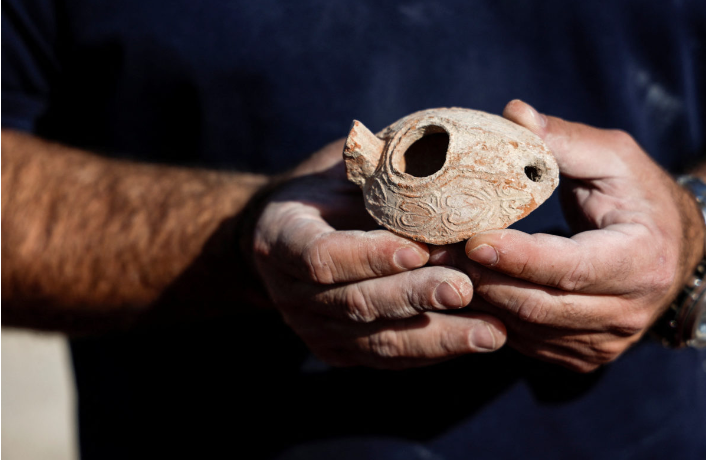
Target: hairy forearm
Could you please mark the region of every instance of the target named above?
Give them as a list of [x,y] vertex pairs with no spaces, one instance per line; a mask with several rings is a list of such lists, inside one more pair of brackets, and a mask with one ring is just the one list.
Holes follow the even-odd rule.
[[2,316],[4,324],[78,332],[109,330],[136,324],[166,321],[210,315],[229,308],[231,314],[258,295],[245,263],[237,257],[236,229],[241,211],[253,195],[269,182],[266,176],[207,171],[113,160],[48,142],[20,133],[4,130],[2,137]]

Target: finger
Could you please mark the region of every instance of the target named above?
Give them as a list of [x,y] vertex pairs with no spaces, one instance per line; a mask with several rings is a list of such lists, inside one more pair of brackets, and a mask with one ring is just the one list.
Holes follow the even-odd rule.
[[314,292],[302,294],[314,300],[312,307],[315,312],[331,317],[358,322],[369,322],[379,319],[399,319],[414,316],[427,311],[463,308],[471,302],[473,288],[467,275],[456,269],[444,267],[424,267],[419,269],[398,274],[334,287],[307,286],[306,289]]
[[635,145],[629,145],[630,149],[621,149],[631,140],[629,136],[619,131],[594,128],[583,124],[566,121],[559,118],[541,114],[529,105],[519,100],[513,100],[507,104],[503,112],[504,117],[528,129],[542,138],[555,156],[561,172],[568,177],[584,179],[595,178],[606,178],[625,175],[628,171],[627,165],[621,158],[620,152],[634,151]]
[[361,231],[336,231],[322,219],[317,210],[303,203],[286,202],[273,204],[263,217],[257,229],[262,229],[256,239],[256,250],[261,257],[299,279],[324,284],[349,282],[398,273],[425,265],[428,258],[426,245],[403,238],[383,230],[367,232]]
[[456,254],[463,254],[466,242],[462,241],[457,243],[440,246],[429,246],[430,254],[428,263],[432,265],[453,265],[453,261],[456,259]]
[[513,345],[524,344],[522,345],[535,344],[540,344],[561,343],[567,336],[580,335],[596,334],[595,329],[583,327],[575,327],[569,328],[536,322],[530,322],[520,316],[513,311],[500,307],[478,295],[474,298],[469,307],[471,310],[489,314],[499,319],[505,326],[508,331],[508,344]]
[[503,230],[484,232],[473,237],[466,243],[466,254],[471,260],[516,278],[570,292],[620,295],[635,291],[643,281],[640,271],[649,264],[651,256],[649,251],[644,250],[650,240],[646,230],[641,226],[627,225],[621,226],[615,225],[607,229],[584,232],[568,238],[545,234],[528,234],[515,230]]
[[563,337],[561,341],[542,341],[528,340],[517,334],[510,332],[508,336],[508,345],[525,355],[545,361],[560,365],[576,372],[589,372],[618,358],[637,339],[617,339],[609,334],[597,334],[570,336]]
[[[479,313],[467,313],[456,315],[448,315],[437,313],[427,313],[403,320],[392,321],[382,325],[378,324],[362,325],[371,327],[362,329],[363,335],[351,343],[353,347],[351,351],[357,355],[360,364],[380,368],[397,367],[410,364],[410,360],[440,360],[471,353],[480,353],[498,350],[506,341],[506,331],[501,322],[491,316]],[[378,329],[370,333],[370,328]]]
[[[648,312],[636,306],[640,302],[632,302],[621,297],[567,293],[508,276],[488,269],[469,261],[465,269],[472,281],[474,288],[474,297],[472,308],[486,311],[508,323],[508,316],[526,327],[542,325],[565,330],[565,334],[580,332],[606,332],[625,337],[639,333],[649,322]],[[477,305],[480,296],[490,305],[486,308]]]
[[508,331],[507,336],[507,345],[528,356],[562,365],[577,370],[581,367],[587,367],[591,369],[615,359],[631,345],[639,339],[640,335],[618,336],[609,332],[597,332],[584,329],[570,330],[534,324],[528,324],[506,313],[502,313],[478,296],[471,304],[471,308],[494,315],[504,323]]

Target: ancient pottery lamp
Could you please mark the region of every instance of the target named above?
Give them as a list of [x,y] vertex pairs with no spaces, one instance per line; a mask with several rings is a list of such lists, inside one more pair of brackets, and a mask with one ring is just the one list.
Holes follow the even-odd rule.
[[367,210],[379,224],[396,233],[415,240],[436,245],[453,243],[467,239],[479,232],[506,227],[529,214],[550,196],[559,183],[559,169],[553,156],[540,138],[525,128],[498,116],[475,110],[456,108],[440,108],[416,112],[399,120],[375,135],[358,121],[354,121],[343,151],[349,180],[361,186]]

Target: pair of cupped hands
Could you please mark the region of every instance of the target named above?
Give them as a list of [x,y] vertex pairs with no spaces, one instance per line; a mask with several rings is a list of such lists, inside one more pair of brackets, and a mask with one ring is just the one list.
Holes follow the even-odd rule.
[[321,360],[335,366],[363,366],[396,369],[428,365],[466,354],[491,352],[507,344],[524,354],[585,373],[617,358],[641,337],[674,298],[703,252],[703,223],[693,199],[624,132],[599,129],[543,115],[517,99],[506,106],[503,116],[540,136],[554,154],[562,174],[560,191],[565,217],[576,233],[570,238],[505,229],[480,233],[463,244],[431,247],[377,228],[364,208],[359,188],[346,180],[342,156],[343,140],[326,146],[294,171],[293,178],[277,188],[263,207],[256,224],[253,239],[254,262],[271,299],[287,323]]

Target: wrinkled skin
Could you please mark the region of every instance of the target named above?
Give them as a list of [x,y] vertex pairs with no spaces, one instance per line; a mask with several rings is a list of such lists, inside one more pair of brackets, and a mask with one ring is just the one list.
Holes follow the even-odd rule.
[[[598,129],[539,114],[521,101],[510,102],[503,116],[537,133],[553,151],[563,176],[560,187],[565,216],[577,234],[570,238],[508,230],[491,231],[476,235],[465,244],[432,248],[377,229],[365,212],[358,188],[346,181],[340,159],[342,141],[327,146],[293,172],[300,178],[286,181],[264,206],[254,232],[254,260],[272,300],[284,318],[315,354],[330,364],[343,366],[358,365],[393,369],[427,365],[464,354],[495,350],[507,342],[524,354],[585,373],[615,359],[639,339],[674,298],[703,253],[704,225],[694,200],[624,132]],[[454,309],[456,314],[447,316],[441,311]]]
[[365,230],[376,228],[365,210],[360,189],[346,180],[342,157],[343,141],[327,146],[294,171],[293,176],[298,176],[279,187],[264,206],[254,231],[254,260],[271,299],[287,323],[320,359],[337,366],[361,365],[378,368],[397,369],[427,365],[468,353],[491,351],[502,346],[505,340],[505,329],[497,319],[478,312],[467,312],[455,315],[441,314],[445,310],[462,308],[471,301],[472,287],[468,276],[457,269],[441,266],[425,266],[430,255],[427,246],[395,235],[385,230]]
[[472,309],[489,313],[501,319],[508,329],[508,343],[522,353],[581,372],[587,372],[615,359],[641,338],[677,294],[703,254],[704,226],[701,215],[692,197],[684,190],[644,152],[628,134],[618,131],[604,130],[541,115],[525,103],[513,100],[504,111],[505,117],[529,129],[543,138],[556,157],[563,177],[560,185],[563,209],[570,224],[577,233],[571,238],[542,234],[531,235],[515,230],[497,230],[476,235],[463,246],[437,248],[431,258],[433,263],[454,264],[469,274],[474,286]]

